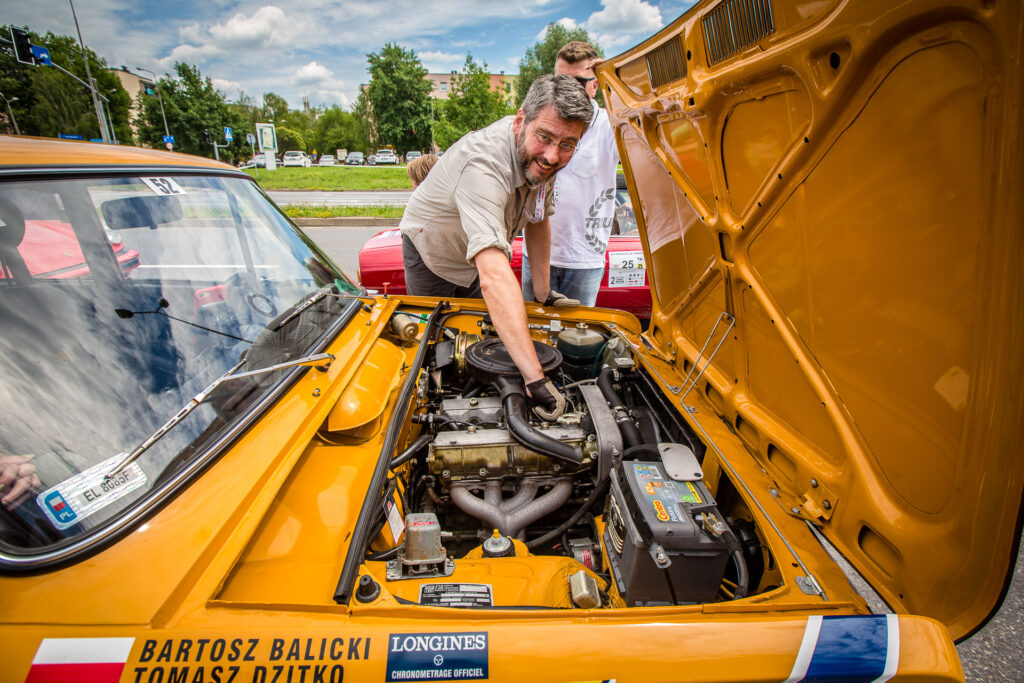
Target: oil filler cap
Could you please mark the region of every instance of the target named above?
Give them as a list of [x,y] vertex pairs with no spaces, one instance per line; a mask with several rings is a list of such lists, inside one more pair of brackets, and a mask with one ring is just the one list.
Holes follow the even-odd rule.
[[515,550],[510,538],[501,535],[497,529],[494,529],[493,535],[484,541],[482,548],[484,557],[506,557],[515,555]]

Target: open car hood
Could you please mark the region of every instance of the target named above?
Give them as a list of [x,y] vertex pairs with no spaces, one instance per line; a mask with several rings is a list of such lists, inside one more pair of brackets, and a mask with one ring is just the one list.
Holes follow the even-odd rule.
[[833,2],[770,3],[766,0],[703,1],[656,36],[599,67],[602,89],[617,134],[649,265],[654,312],[647,338],[685,373],[717,351],[697,385],[775,482],[779,512],[811,519],[894,608],[938,618],[957,639],[977,628],[998,605],[1016,557],[1024,466],[1021,458],[1024,360],[1022,288],[1024,154],[1022,142],[1022,7],[1019,3]]

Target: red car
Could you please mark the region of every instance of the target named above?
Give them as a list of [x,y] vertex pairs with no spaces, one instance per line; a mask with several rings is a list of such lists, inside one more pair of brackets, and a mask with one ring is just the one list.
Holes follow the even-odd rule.
[[[90,273],[80,246],[73,232],[70,224],[57,220],[29,219],[25,221],[25,231],[17,249],[29,273],[33,278],[54,279],[65,279],[85,277]],[[122,271],[126,276],[141,264],[138,251],[125,248],[116,232],[108,231],[107,237]],[[0,279],[6,278],[4,271],[0,268]]]
[[[615,215],[618,226],[609,241],[605,262],[605,272],[595,304],[599,307],[618,309],[632,313],[642,320],[650,319],[651,299],[644,254],[633,211],[632,204],[623,176],[618,175]],[[394,228],[379,233],[366,242],[359,254],[359,278],[363,286],[370,290],[399,294],[406,293],[402,260],[401,235],[398,229]],[[521,278],[523,237],[519,235],[512,242],[513,254],[511,264],[517,278]]]

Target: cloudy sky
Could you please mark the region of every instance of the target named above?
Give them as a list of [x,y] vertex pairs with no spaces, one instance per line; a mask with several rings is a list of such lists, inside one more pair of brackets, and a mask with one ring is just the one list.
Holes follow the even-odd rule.
[[[434,0],[430,1],[276,0],[77,0],[75,6],[84,41],[112,66],[142,67],[160,74],[170,71],[175,60],[197,65],[229,99],[237,98],[240,90],[257,97],[268,91],[283,95],[295,109],[306,95],[315,104],[350,106],[358,94],[359,84],[367,80],[366,55],[391,42],[415,51],[429,72],[446,72],[460,69],[468,52],[494,72],[518,73],[518,62],[552,21],[586,28],[610,57],[658,31],[685,11],[693,0]],[[75,35],[75,26],[68,0],[25,0],[1,3],[0,22],[27,26],[36,32]]]

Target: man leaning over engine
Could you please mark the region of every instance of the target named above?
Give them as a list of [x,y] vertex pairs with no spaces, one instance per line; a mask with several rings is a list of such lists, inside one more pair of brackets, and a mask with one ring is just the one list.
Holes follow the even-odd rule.
[[518,112],[480,130],[466,134],[447,150],[409,200],[401,224],[406,285],[409,295],[483,298],[499,335],[522,376],[542,418],[552,419],[564,411],[565,401],[552,382],[545,378],[534,348],[518,280],[510,266],[512,238],[523,228],[530,255],[534,292],[548,292],[544,305],[562,306],[579,304],[549,289],[549,257],[551,234],[548,218],[553,212],[552,190],[555,174],[569,162],[594,113],[586,91],[572,76],[546,75],[535,80]]

